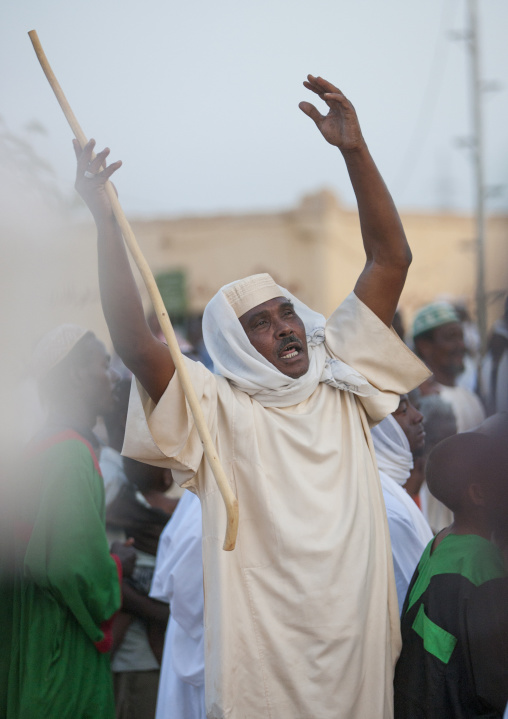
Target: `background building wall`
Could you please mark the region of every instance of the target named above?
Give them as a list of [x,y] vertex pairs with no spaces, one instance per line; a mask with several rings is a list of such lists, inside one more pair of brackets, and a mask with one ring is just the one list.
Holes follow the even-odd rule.
[[[314,308],[327,316],[352,289],[365,261],[357,210],[343,207],[331,192],[323,191],[303,198],[297,207],[285,212],[144,220],[133,220],[132,225],[142,250],[155,274],[172,270],[182,270],[186,273],[189,311],[198,315],[220,286],[251,273],[268,271],[281,284]],[[9,321],[15,328],[13,343],[25,354],[39,335],[60,322],[71,321],[91,328],[109,344],[109,337],[101,309],[97,275],[96,232],[92,221],[74,225],[69,221],[56,224],[42,234],[28,220],[17,240],[8,243],[2,270],[2,296],[10,308]],[[473,310],[475,284],[474,223],[467,215],[403,213],[402,219],[413,253],[413,261],[400,304],[407,325],[419,306],[440,296],[464,300]],[[487,230],[487,289],[492,297],[499,297],[489,305],[489,325],[502,314],[503,294],[508,288],[508,216],[490,217]],[[147,309],[150,301],[136,270],[137,284]],[[27,233],[37,239],[28,244]]]

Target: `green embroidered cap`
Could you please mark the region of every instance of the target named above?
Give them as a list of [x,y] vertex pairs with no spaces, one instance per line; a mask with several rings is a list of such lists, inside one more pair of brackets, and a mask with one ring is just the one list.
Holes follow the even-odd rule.
[[436,302],[427,305],[418,311],[413,320],[412,334],[414,338],[432,329],[451,322],[460,322],[459,315],[451,304],[447,302]]

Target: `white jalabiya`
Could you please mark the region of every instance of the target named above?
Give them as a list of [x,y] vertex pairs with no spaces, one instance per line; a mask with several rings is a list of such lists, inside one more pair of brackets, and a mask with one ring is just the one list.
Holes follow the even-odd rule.
[[176,481],[198,493],[202,506],[205,615],[206,706],[208,719],[318,719],[388,719],[393,714],[393,669],[400,647],[399,618],[387,524],[369,427],[397,408],[400,395],[422,382],[430,373],[390,329],[386,326],[352,293],[325,324],[326,349],[330,356],[354,367],[376,391],[366,398],[321,382],[307,399],[288,407],[264,406],[223,377],[211,374],[200,363],[186,362],[222,462],[239,502],[240,518],[236,549],[230,553],[221,550],[226,522],[225,509],[177,378],[173,379],[156,407],[137,382],[133,384],[124,453],[146,462],[172,468]]
[[150,596],[170,604],[170,617],[166,633],[157,702],[156,719],[205,719],[204,670],[203,584],[201,510],[199,499],[190,492],[185,492],[160,538]]
[[379,470],[383,472],[396,482],[396,484],[401,486],[405,484],[413,467],[413,456],[411,452],[409,442],[404,432],[396,420],[393,415],[389,415],[373,430],[372,435],[376,452],[376,457]]
[[393,416],[389,415],[372,430],[372,435],[382,487],[388,491],[403,504],[413,523],[418,536],[425,547],[433,536],[429,526],[422,513],[414,501],[402,487],[410,476],[410,472],[413,467],[413,458],[407,437]]
[[393,416],[389,415],[372,430],[372,435],[387,514],[392,550],[395,579],[400,611],[402,608],[407,590],[415,569],[427,544],[432,538],[432,532],[422,513],[413,500],[402,487],[409,477],[414,463],[408,440],[402,429]]

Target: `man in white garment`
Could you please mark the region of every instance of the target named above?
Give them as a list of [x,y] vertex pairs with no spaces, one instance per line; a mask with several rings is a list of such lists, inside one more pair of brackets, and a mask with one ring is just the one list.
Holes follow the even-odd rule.
[[[464,369],[465,344],[463,331],[459,316],[453,306],[446,302],[436,302],[425,306],[418,311],[413,320],[412,334],[416,354],[426,363],[433,373],[433,378],[420,391],[439,394],[442,399],[450,404],[454,412],[458,433],[471,430],[479,425],[485,418],[485,412],[482,403],[477,395],[464,387],[456,385],[456,381]],[[438,532],[453,521],[453,513],[432,495],[424,483],[420,493],[423,511],[433,531]]]
[[420,309],[413,319],[412,335],[416,354],[426,363],[433,373],[432,391],[437,393],[452,406],[456,417],[458,433],[468,431],[479,425],[485,418],[485,413],[480,400],[476,394],[465,388],[457,385],[456,381],[464,369],[465,344],[463,331],[459,316],[453,306],[446,302],[435,302]]
[[309,75],[304,85],[329,105],[326,117],[307,101],[299,106],[313,120],[327,141],[341,151],[357,198],[367,261],[353,292],[328,320],[311,310],[264,274],[222,287],[209,304],[204,315],[204,340],[218,374],[211,374],[202,364],[185,359],[221,460],[239,502],[240,518],[236,550],[221,551],[226,513],[166,347],[150,334],[122,240],[103,187],[105,181],[119,166],[118,162],[101,171],[108,149],[92,158],[93,141],[76,153],[78,160],[76,187],[89,205],[98,226],[99,274],[103,307],[115,348],[135,376],[123,453],[153,464],[170,467],[176,482],[198,494],[202,504],[205,611],[205,684],[207,719],[310,719],[389,719],[393,712],[392,689],[393,667],[400,648],[399,617],[386,519],[369,428],[398,407],[399,396],[428,378],[428,371],[389,327],[406,278],[411,255],[396,209],[364,141],[354,108],[338,89],[323,79]]
[[407,395],[402,395],[398,409],[373,428],[372,435],[387,514],[399,608],[401,612],[407,589],[417,565],[426,546],[433,536],[430,528],[421,511],[404,488],[413,466],[413,451],[422,449],[425,441],[425,435],[422,422],[423,416],[410,402]]
[[192,492],[185,492],[159,540],[155,569],[150,594],[151,598],[170,603],[170,617],[165,639],[157,702],[156,719],[205,719],[204,670],[203,581],[201,514],[200,502]]

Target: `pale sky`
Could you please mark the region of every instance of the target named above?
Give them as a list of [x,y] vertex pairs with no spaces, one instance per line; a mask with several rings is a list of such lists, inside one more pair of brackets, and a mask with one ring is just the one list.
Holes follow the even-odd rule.
[[[4,0],[0,9],[1,116],[11,131],[22,134],[26,125],[35,119],[47,129],[48,136],[35,138],[39,153],[54,165],[64,190],[72,191],[74,164],[70,131],[36,59],[26,32],[35,28],[55,73],[86,134],[112,149],[112,158],[125,161],[116,181],[124,210],[131,215],[165,215],[290,208],[302,195],[328,186],[349,204],[353,199],[340,154],[323,140],[311,121],[298,110],[298,102],[310,95],[301,84],[307,73],[320,74],[339,86],[355,105],[369,147],[400,209],[473,209],[471,161],[467,150],[457,148],[457,140],[471,134],[467,45],[449,38],[466,27],[466,0],[359,0],[352,2],[341,0],[255,0],[186,0],[178,3],[165,0]],[[500,82],[502,90],[485,95],[486,182],[505,186],[499,197],[489,200],[488,210],[508,210],[508,50],[508,4],[503,0],[479,0],[482,76]]]

